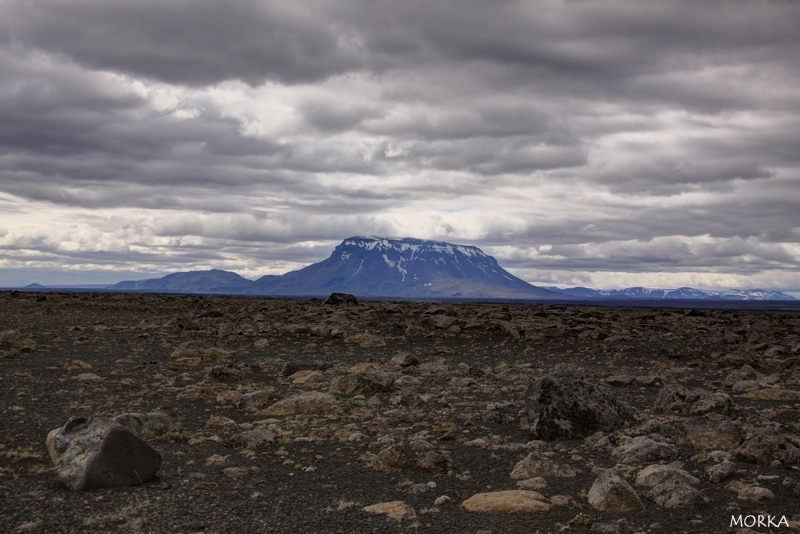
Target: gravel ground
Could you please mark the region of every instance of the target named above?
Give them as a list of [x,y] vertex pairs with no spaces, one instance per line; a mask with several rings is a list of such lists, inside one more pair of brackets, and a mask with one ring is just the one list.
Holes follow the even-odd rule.
[[[636,429],[622,429],[611,437],[624,439],[683,414],[657,414],[652,406],[666,383],[726,392],[735,406],[729,413],[702,413],[706,421],[733,421],[744,433],[767,424],[800,439],[800,398],[749,398],[734,394],[725,377],[749,364],[763,377],[778,375],[765,389],[800,391],[800,314],[778,312],[667,310],[491,304],[440,304],[405,302],[361,302],[356,306],[331,306],[312,300],[80,293],[1,292],[0,303],[0,532],[494,532],[730,532],[731,516],[766,515],[800,521],[799,463],[758,465],[734,458],[739,472],[728,480],[713,484],[702,475],[713,462],[707,452],[681,445],[679,457],[668,459],[702,479],[698,489],[711,500],[707,506],[670,511],[643,497],[644,511],[620,513],[600,512],[589,505],[585,496],[601,469],[614,469],[632,481],[643,465],[620,465],[588,440],[535,442],[524,415],[526,387],[536,379],[558,369],[578,372],[636,410],[641,420]],[[47,433],[75,415],[115,416],[125,412],[165,412],[175,423],[175,429],[147,439],[164,457],[158,479],[139,487],[71,492],[60,483],[44,444]],[[517,488],[511,470],[533,450],[578,472],[571,478],[547,477],[543,495],[572,497],[546,512],[510,514],[468,512],[460,503],[476,493]],[[339,406],[327,413],[271,416],[264,406],[251,409],[236,408],[245,393],[268,390],[279,400],[309,390],[332,392]],[[385,445],[418,437],[449,457],[450,465],[425,471],[410,465],[387,471],[376,468],[375,457]],[[391,375],[394,383],[380,390],[337,391],[336,378],[354,373],[354,366]],[[174,358],[172,353],[187,341],[202,341],[225,352],[216,360]],[[233,447],[231,437],[252,427],[270,429],[276,442],[251,449]],[[402,500],[414,509],[416,517],[399,521],[362,510],[375,503]],[[738,490],[757,482],[775,495],[758,503],[737,498]],[[420,363],[403,367],[391,361],[402,353]],[[450,502],[433,504],[443,494]]]

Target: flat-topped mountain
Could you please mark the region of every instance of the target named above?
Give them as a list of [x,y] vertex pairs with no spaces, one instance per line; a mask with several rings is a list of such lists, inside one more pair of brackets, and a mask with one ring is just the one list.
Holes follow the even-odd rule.
[[351,293],[357,296],[374,297],[435,298],[501,298],[516,299],[541,298],[563,299],[565,295],[534,286],[512,275],[499,266],[495,258],[486,254],[477,247],[410,238],[396,239],[357,236],[345,239],[326,260],[278,277],[271,276],[258,279],[245,293],[260,295],[320,296],[335,292]]

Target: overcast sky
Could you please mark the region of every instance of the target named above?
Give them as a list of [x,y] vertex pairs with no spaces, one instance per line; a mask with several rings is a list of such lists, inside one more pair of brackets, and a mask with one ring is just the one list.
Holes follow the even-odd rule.
[[800,2],[747,0],[625,1],[396,1],[38,0],[0,0],[0,284],[108,282],[185,270],[222,268],[250,277],[286,272],[326,258],[336,244],[350,235],[411,236],[479,246],[515,274],[538,285],[621,287],[771,288],[800,294]]

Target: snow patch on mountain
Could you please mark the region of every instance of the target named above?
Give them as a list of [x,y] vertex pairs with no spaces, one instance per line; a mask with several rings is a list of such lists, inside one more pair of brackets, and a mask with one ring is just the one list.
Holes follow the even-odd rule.
[[639,299],[665,299],[728,300],[797,300],[790,295],[777,291],[757,289],[751,290],[744,290],[736,289],[716,291],[704,291],[688,287],[683,287],[675,289],[656,289],[640,287],[634,287],[622,289],[603,289],[599,290],[583,287],[578,287],[561,289],[556,287],[547,287],[547,289],[560,292],[573,297],[586,298]]

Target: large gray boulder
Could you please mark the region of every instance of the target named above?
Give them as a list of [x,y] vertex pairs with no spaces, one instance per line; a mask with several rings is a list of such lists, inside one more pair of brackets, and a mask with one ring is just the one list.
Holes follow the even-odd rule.
[[81,416],[71,418],[64,426],[53,430],[47,436],[46,445],[61,481],[72,491],[140,485],[153,479],[161,466],[161,454],[133,432],[114,420],[103,417],[88,417]]
[[621,428],[635,422],[636,418],[632,411],[608,393],[578,377],[567,375],[554,374],[543,377],[530,385],[525,394],[528,421],[534,438],[545,440],[584,438],[598,431],[608,431]]

